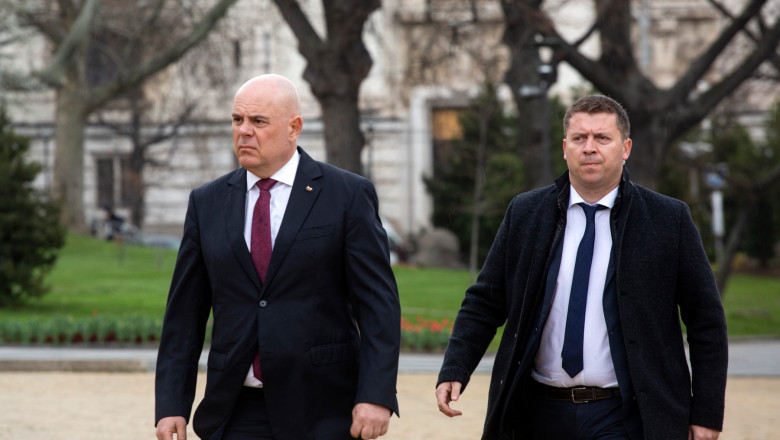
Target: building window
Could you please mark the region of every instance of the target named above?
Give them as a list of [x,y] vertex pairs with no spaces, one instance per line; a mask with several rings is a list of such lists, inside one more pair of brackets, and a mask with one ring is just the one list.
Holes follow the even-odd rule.
[[433,120],[432,128],[434,140],[450,140],[461,139],[463,135],[462,131],[462,127],[460,123],[460,117],[463,112],[463,109],[453,108],[448,108],[444,109],[434,109],[432,114]]
[[463,128],[460,122],[460,118],[465,110],[464,108],[440,108],[432,110],[432,125],[433,157],[434,163],[441,167],[446,167],[451,163],[454,152],[454,143],[463,138]]
[[107,207],[114,208],[115,179],[114,176],[114,162],[113,158],[100,158],[96,160],[97,182],[97,205],[102,208]]
[[129,180],[132,176],[129,165],[129,157],[126,155],[117,155],[113,156],[103,156],[96,158],[96,184],[97,206],[100,208],[110,208],[115,209],[121,207],[129,207],[131,200]]

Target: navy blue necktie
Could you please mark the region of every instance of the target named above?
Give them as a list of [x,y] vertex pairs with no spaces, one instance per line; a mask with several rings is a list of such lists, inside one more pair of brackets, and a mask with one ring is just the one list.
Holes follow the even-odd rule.
[[583,342],[585,315],[589,281],[595,237],[595,214],[597,210],[608,208],[602,205],[589,205],[585,203],[578,203],[585,212],[586,220],[586,228],[578,248],[572,280],[562,355],[562,367],[573,379],[583,368]]

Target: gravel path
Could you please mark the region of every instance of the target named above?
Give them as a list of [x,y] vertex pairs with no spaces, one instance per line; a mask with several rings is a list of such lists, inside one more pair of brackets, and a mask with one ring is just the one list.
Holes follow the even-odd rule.
[[[0,378],[0,440],[32,439],[77,440],[107,439],[124,440],[154,439],[153,416],[153,373],[119,373],[1,372]],[[398,391],[402,418],[392,418],[387,440],[467,440],[479,438],[485,410],[489,375],[475,374],[466,393],[455,406],[464,412],[463,416],[451,420],[437,412],[433,393],[435,382],[435,374],[400,374],[398,384]],[[780,429],[780,378],[759,378],[729,377],[727,390],[725,430],[720,439],[729,440],[765,440],[777,438],[777,433]],[[205,377],[202,373],[199,377],[199,396],[202,395]],[[197,440],[190,431],[188,439]]]

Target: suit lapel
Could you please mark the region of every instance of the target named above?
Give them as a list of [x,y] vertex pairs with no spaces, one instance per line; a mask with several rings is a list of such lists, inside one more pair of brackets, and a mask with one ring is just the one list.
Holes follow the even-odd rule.
[[299,147],[301,156],[296,175],[280,229],[276,238],[263,290],[270,285],[286,257],[297,234],[309,213],[321,190],[321,181],[322,173],[318,164]]
[[227,180],[227,187],[224,212],[226,216],[226,232],[229,243],[233,250],[240,265],[259,290],[261,287],[261,283],[247,247],[243,232],[244,227],[247,191],[246,186],[246,170],[240,168]]

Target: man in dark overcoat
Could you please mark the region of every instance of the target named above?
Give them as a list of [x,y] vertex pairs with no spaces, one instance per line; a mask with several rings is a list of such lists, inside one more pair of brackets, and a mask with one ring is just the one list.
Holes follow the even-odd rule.
[[[564,119],[563,153],[569,169],[551,185],[518,195],[511,202],[477,281],[466,291],[438,379],[436,394],[439,410],[450,417],[461,414],[449,404],[458,400],[499,326],[506,325],[493,367],[483,439],[716,439],[722,429],[727,369],[727,339],[725,317],[713,274],[686,204],[631,182],[625,163],[631,152],[628,117],[620,104],[604,96],[586,96],[571,106]],[[690,353],[690,371],[685,349],[686,338]]]

